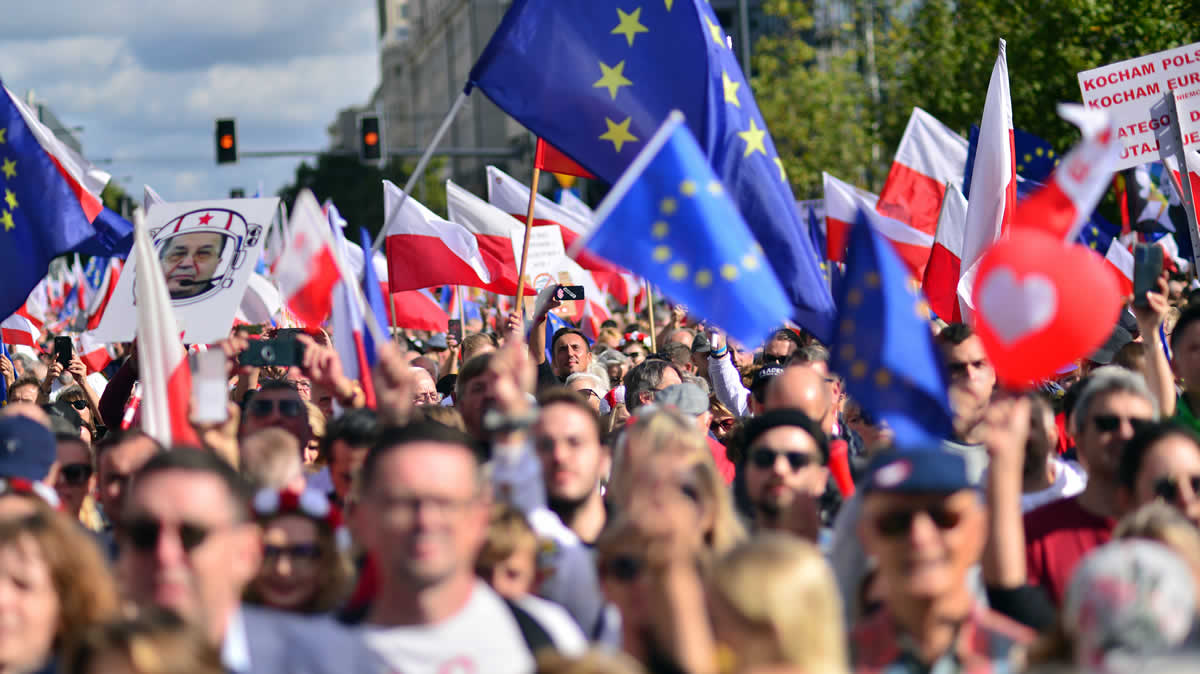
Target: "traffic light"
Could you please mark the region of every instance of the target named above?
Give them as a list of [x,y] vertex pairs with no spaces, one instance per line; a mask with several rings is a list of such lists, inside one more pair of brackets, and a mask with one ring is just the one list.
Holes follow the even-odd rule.
[[242,188],[231,188],[229,195],[230,199],[240,199],[245,198],[245,190]]
[[216,146],[216,159],[218,164],[235,163],[237,158],[236,124],[234,119],[217,119],[216,124],[215,142]]
[[365,161],[376,161],[381,160],[383,155],[382,144],[382,139],[380,131],[380,120],[378,115],[365,115],[360,118],[360,156]]

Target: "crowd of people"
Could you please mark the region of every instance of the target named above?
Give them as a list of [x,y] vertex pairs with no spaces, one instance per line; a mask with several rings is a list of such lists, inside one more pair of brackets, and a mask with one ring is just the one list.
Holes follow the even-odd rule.
[[928,446],[896,447],[890,429],[847,392],[825,346],[800,330],[782,326],[761,345],[739,345],[677,306],[607,323],[594,339],[571,325],[548,335],[544,323],[557,304],[547,292],[529,320],[486,310],[459,335],[399,331],[383,346],[369,382],[347,378],[327,332],[313,328],[300,336],[302,358],[290,367],[254,367],[238,358],[254,340],[274,338],[240,326],[218,345],[228,361],[228,420],[195,425],[199,446],[166,446],[140,429],[134,405],[139,356],[129,344],[105,373],[89,373],[78,357],[60,364],[51,351],[0,356],[7,394],[0,429],[0,672],[324,672],[465,673],[804,672],[1188,671],[1189,652],[1200,645],[1196,588],[1200,578],[1200,313],[1200,306],[1165,276],[1145,305],[1126,309],[1105,348],[1028,391],[1002,391],[979,337],[966,324],[929,323],[944,360],[954,434]]

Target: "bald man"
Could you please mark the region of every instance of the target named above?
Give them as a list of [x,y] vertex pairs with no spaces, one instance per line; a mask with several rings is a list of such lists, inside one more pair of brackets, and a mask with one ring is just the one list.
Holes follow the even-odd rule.
[[832,436],[838,435],[836,408],[833,403],[827,380],[829,376],[816,367],[808,364],[785,367],[783,373],[770,380],[764,402],[765,411],[788,408],[799,409],[811,418],[818,421],[823,431]]

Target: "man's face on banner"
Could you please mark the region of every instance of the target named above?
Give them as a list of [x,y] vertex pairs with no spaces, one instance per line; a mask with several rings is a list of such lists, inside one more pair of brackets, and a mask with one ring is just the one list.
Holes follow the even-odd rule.
[[160,254],[160,260],[171,298],[178,299],[196,296],[208,290],[211,286],[211,281],[220,261],[224,243],[222,234],[207,232],[192,233],[176,235],[167,239]]

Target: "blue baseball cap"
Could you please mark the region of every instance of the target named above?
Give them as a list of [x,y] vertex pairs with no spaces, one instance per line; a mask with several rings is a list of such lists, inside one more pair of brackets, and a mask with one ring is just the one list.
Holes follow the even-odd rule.
[[877,455],[869,465],[863,490],[866,494],[877,491],[900,493],[927,492],[940,492],[947,493],[976,488],[969,479],[965,460],[961,455],[940,449],[921,449],[902,451],[890,451]]
[[0,418],[0,477],[9,477],[22,478],[32,481],[45,480],[56,457],[56,440],[51,431],[40,423],[22,415]]

